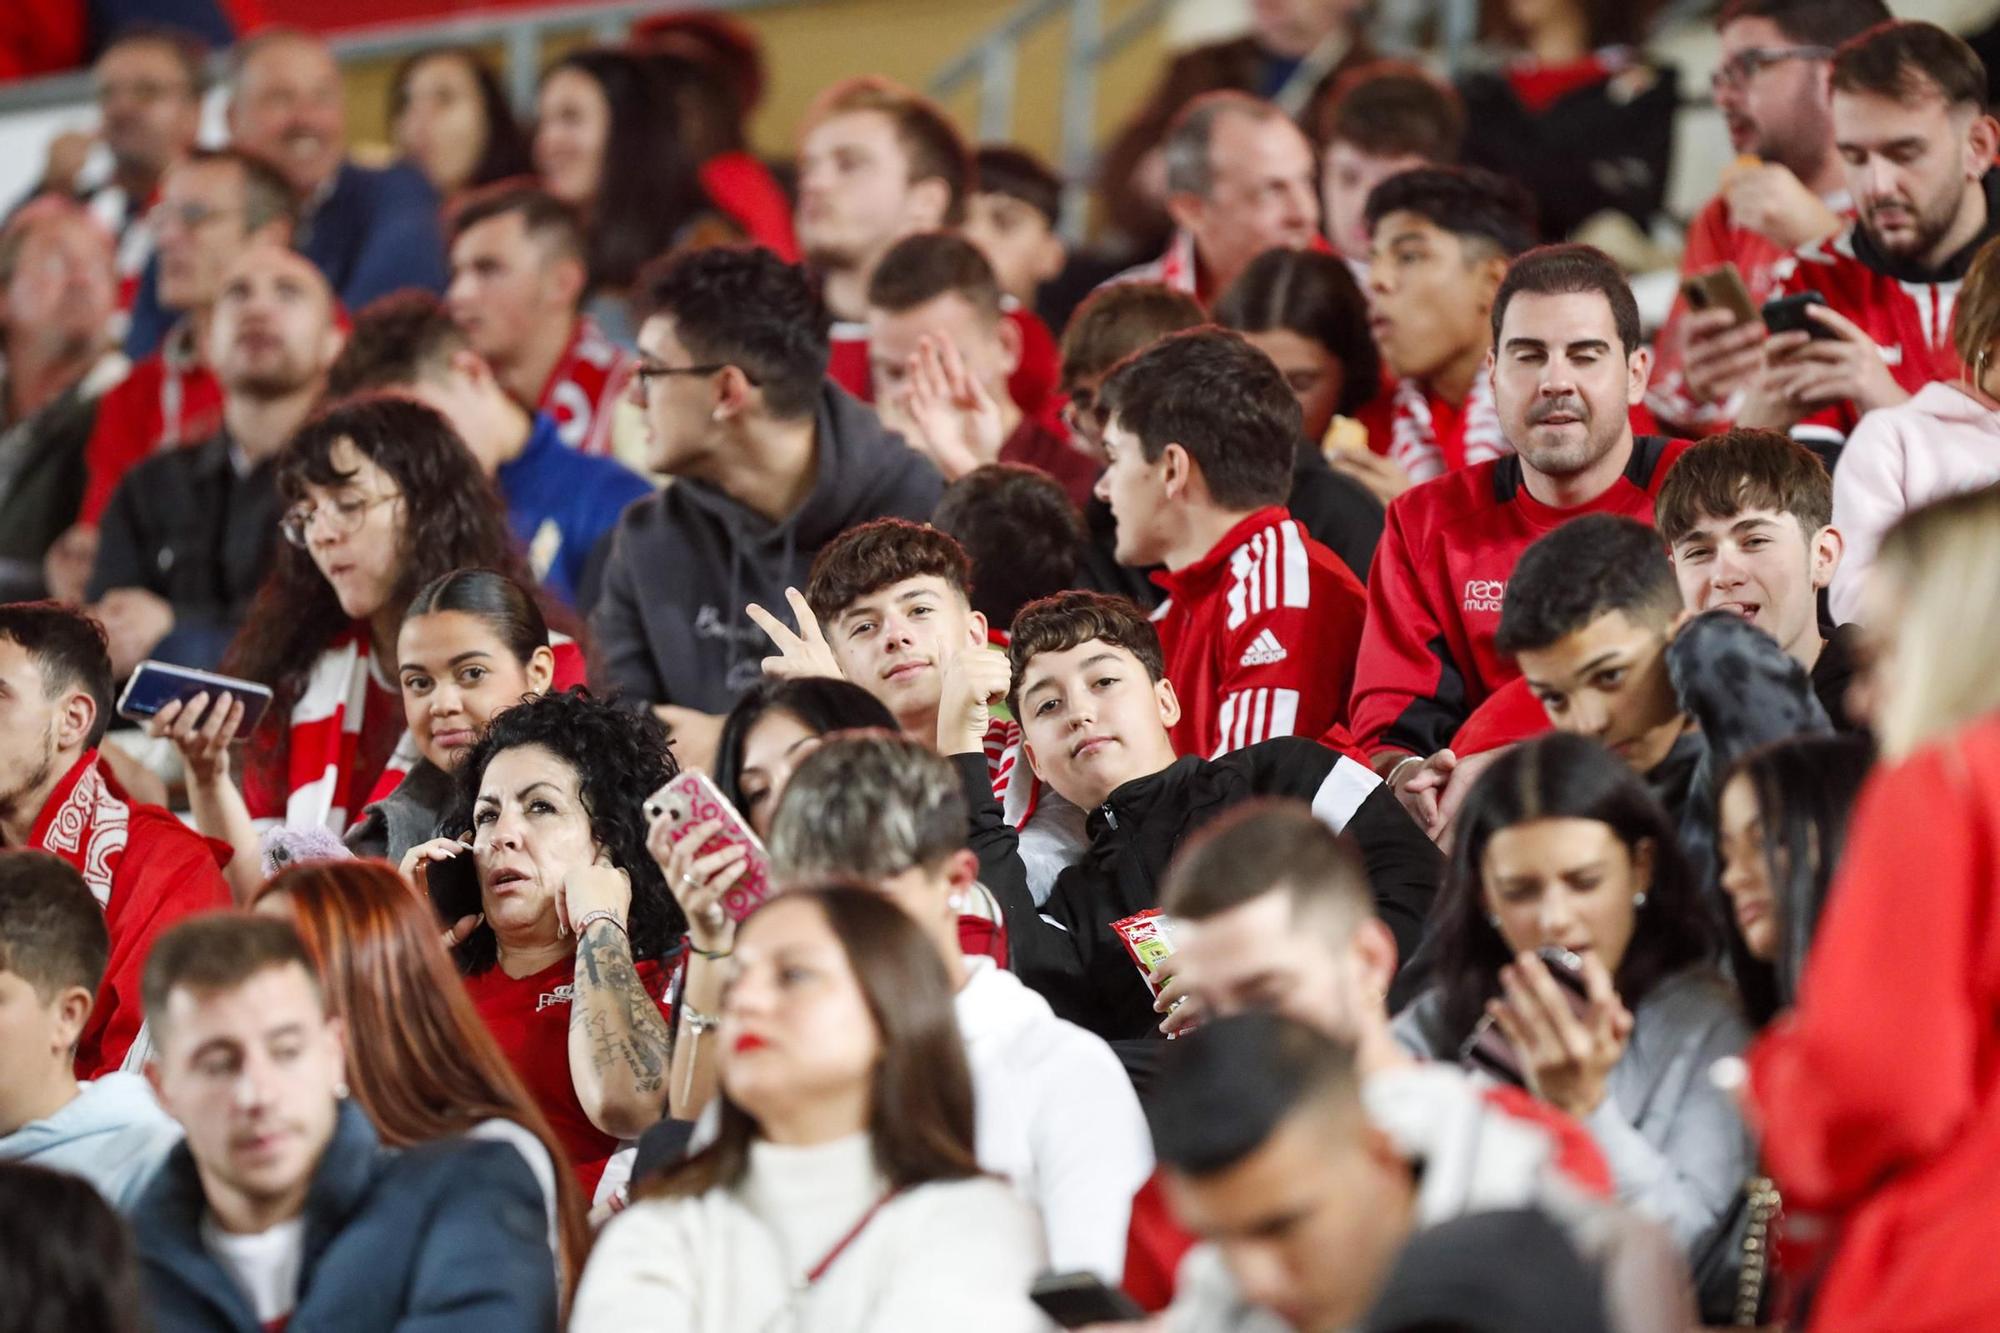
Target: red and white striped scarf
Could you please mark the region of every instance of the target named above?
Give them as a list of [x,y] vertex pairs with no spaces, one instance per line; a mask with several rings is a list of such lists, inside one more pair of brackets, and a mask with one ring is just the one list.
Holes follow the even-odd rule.
[[[356,759],[371,679],[370,648],[365,628],[354,625],[340,635],[316,660],[289,718],[284,826],[292,829],[323,827],[341,836],[361,813],[346,806],[345,794]],[[366,801],[372,802],[390,794],[421,756],[406,730]],[[552,633],[549,640],[557,658],[552,688],[561,689],[585,682],[582,651],[567,637]]]
[[605,336],[589,316],[578,316],[571,339],[545,385],[534,409],[549,414],[556,422],[558,436],[564,444],[585,454],[610,455],[612,427],[619,398],[627,391],[635,359]]
[[1461,414],[1456,437],[1438,438],[1430,394],[1414,377],[1398,380],[1394,393],[1389,455],[1417,484],[1470,465],[1505,456],[1514,451],[1501,429],[1488,376],[1475,375]]

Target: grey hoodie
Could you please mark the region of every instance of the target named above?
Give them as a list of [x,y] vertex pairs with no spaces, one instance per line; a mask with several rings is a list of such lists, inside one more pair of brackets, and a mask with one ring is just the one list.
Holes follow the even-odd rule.
[[595,644],[593,679],[600,691],[647,704],[668,703],[722,713],[761,675],[761,660],[775,650],[742,610],[753,601],[784,616],[786,587],[801,587],[820,548],[851,526],[890,515],[926,522],[942,493],[942,479],[932,464],[883,427],[872,410],[828,381],[822,388],[816,415],[816,482],[806,501],[791,516],[773,524],[712,486],[684,479],[628,507],[614,530],[599,601],[589,621]]
[[0,1140],[0,1161],[24,1162],[87,1179],[121,1213],[135,1201],[158,1166],[181,1137],[180,1127],[159,1108],[144,1078],[134,1073],[114,1072],[81,1084],[78,1096],[50,1117],[28,1123]]

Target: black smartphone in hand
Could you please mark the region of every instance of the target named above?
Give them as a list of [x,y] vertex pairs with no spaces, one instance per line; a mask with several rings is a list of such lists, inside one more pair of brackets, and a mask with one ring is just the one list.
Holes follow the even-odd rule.
[[1821,293],[1811,290],[1768,300],[1761,308],[1762,319],[1770,333],[1804,332],[1814,339],[1833,339],[1837,337],[1833,330],[1811,317],[1808,311],[1810,307],[1828,305]]
[[1065,1329],[1081,1328],[1100,1323],[1132,1322],[1146,1319],[1146,1311],[1121,1290],[1106,1283],[1092,1272],[1044,1275],[1030,1289],[1030,1298],[1044,1313]]

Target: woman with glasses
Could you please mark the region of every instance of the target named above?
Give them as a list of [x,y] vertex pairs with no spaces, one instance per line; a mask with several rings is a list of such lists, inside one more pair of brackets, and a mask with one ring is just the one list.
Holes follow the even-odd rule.
[[[275,700],[246,746],[240,795],[226,773],[226,748],[242,716],[240,705],[211,709],[205,696],[161,711],[151,729],[174,738],[189,761],[189,797],[200,828],[237,848],[228,873],[240,897],[261,881],[256,825],[343,834],[379,790],[405,732],[405,703],[398,679],[398,634],[417,591],[446,573],[465,568],[489,568],[533,586],[512,543],[498,497],[464,445],[437,412],[405,399],[383,396],[346,400],[312,418],[288,444],[278,463],[277,485],[286,509],[273,565],[222,670],[272,687]],[[581,678],[573,648],[552,682],[559,689]]]

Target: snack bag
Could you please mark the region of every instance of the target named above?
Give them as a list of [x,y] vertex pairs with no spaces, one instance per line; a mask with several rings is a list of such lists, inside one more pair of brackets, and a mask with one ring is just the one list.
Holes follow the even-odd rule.
[[1152,994],[1157,997],[1160,987],[1156,972],[1157,966],[1174,953],[1173,933],[1174,921],[1156,908],[1152,908],[1111,923],[1111,927],[1118,936],[1141,973]]

